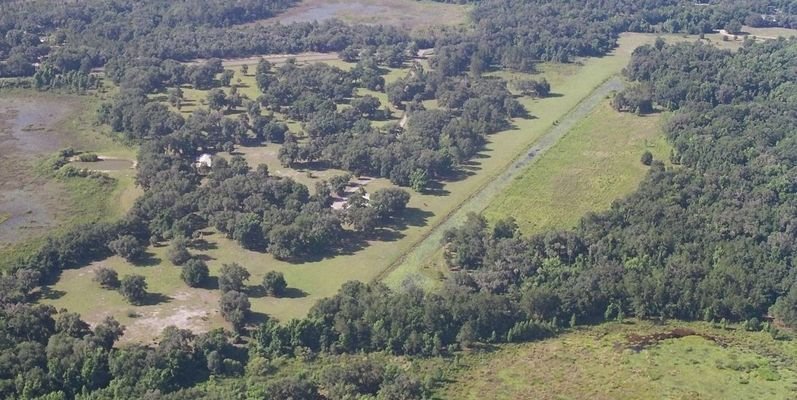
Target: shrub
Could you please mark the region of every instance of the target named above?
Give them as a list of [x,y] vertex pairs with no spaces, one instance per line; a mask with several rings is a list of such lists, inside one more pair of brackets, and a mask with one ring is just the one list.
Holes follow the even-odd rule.
[[147,283],[144,276],[139,275],[126,275],[121,281],[120,292],[125,299],[132,304],[139,305],[143,302],[146,296]]
[[100,160],[98,155],[94,153],[85,153],[78,156],[79,161],[84,162],[96,162]]
[[68,158],[74,156],[76,153],[74,149],[70,147],[69,147],[59,150],[58,155],[59,157],[64,158]]
[[762,327],[762,325],[759,319],[755,317],[753,317],[746,321],[745,325],[745,329],[748,331],[754,332],[761,331]]
[[190,259],[191,259],[191,255],[187,248],[187,240],[183,237],[177,237],[173,239],[172,244],[167,253],[168,259],[175,265],[181,265],[185,263]]
[[270,271],[264,276],[263,283],[263,287],[267,294],[271,296],[278,297],[282,296],[287,288],[287,284],[283,274],[277,271]]
[[182,269],[180,276],[183,281],[190,287],[200,287],[209,279],[209,271],[205,261],[193,258],[186,262]]
[[119,287],[120,283],[117,272],[115,270],[105,267],[99,267],[95,272],[94,276],[93,281],[99,283],[103,288],[108,289],[115,289]]
[[651,165],[653,161],[653,156],[651,152],[646,150],[642,155],[641,158],[641,163],[647,166]]
[[108,248],[113,252],[128,261],[134,261],[139,259],[145,254],[145,248],[133,235],[123,235],[108,244]]

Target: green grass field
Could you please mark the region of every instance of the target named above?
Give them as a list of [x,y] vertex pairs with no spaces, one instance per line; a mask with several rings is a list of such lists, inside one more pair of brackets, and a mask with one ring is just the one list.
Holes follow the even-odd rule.
[[[559,337],[528,344],[499,346],[497,351],[490,353],[475,353],[457,358],[457,362],[442,366],[449,381],[434,397],[442,399],[666,399],[794,399],[797,393],[797,342],[790,340],[775,340],[766,332],[747,332],[735,327],[726,330],[703,323],[671,322],[660,327],[649,322],[629,321],[579,329]],[[646,335],[671,331],[675,328],[688,328],[705,337],[695,336],[664,340],[641,350],[630,348],[628,335]]]
[[495,198],[485,211],[485,215],[492,221],[510,216],[515,218],[524,234],[536,233],[551,229],[573,228],[586,213],[607,209],[613,201],[634,191],[648,170],[640,161],[640,157],[645,150],[651,151],[657,160],[667,160],[669,156],[669,147],[661,133],[660,123],[661,114],[642,116],[616,112],[607,100],[550,150],[541,156],[538,162],[515,180],[510,187]]

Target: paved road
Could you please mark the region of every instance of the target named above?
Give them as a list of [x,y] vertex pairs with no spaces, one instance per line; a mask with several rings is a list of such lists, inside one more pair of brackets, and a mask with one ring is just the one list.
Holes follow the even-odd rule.
[[393,263],[375,279],[380,280],[385,278],[396,269],[406,263],[421,265],[430,260],[439,249],[444,232],[450,228],[459,226],[465,219],[466,215],[471,212],[480,213],[487,207],[495,196],[507,188],[515,178],[522,174],[527,168],[535,163],[543,153],[552,147],[563,137],[576,126],[576,124],[589,114],[613,91],[618,91],[624,88],[623,81],[618,77],[612,77],[598,87],[565,115],[558,124],[553,126],[524,153],[515,159],[501,172],[494,179],[490,180],[449,214],[443,221],[436,226],[404,255]]

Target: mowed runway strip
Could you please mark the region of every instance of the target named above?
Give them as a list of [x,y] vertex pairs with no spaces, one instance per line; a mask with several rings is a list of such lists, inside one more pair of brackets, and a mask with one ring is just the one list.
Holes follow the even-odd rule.
[[458,207],[453,210],[446,219],[431,230],[428,235],[400,259],[387,269],[378,279],[385,279],[390,285],[402,284],[395,276],[391,281],[391,273],[405,265],[421,265],[434,257],[439,248],[445,231],[458,226],[464,221],[468,212],[480,213],[490,204],[491,200],[505,189],[543,154],[575,127],[577,123],[588,115],[612,92],[621,90],[624,86],[623,82],[618,76],[613,76],[602,84],[570,111],[522,154],[514,159],[509,166],[493,179],[489,181]]

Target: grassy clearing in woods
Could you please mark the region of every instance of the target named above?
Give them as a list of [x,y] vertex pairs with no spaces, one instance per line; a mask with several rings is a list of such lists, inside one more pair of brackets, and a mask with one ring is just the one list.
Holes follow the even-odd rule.
[[585,213],[607,210],[613,201],[633,192],[649,169],[639,161],[641,156],[646,150],[654,154],[654,159],[665,161],[669,159],[669,147],[660,131],[661,114],[642,116],[614,111],[607,99],[555,146],[543,155],[535,165],[516,178],[512,185],[493,200],[485,211],[488,220],[493,221],[510,216],[515,218],[524,234],[531,234],[552,229],[573,228]]

